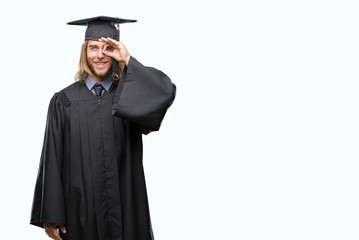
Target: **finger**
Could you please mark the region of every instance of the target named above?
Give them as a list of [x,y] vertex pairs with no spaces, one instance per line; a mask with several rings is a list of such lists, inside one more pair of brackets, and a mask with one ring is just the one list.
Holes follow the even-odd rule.
[[112,46],[115,45],[119,44],[118,43],[118,42],[110,38],[106,38],[102,37],[99,39],[99,42],[102,42]]
[[53,239],[56,240],[62,240],[59,235],[57,229],[56,228],[51,230],[52,236]]
[[103,50],[104,51],[102,51],[104,55],[105,53],[105,55],[113,58],[118,55],[118,53],[112,50],[111,51],[107,50]]
[[53,238],[52,233],[52,231],[50,230],[52,230],[50,226],[49,228],[48,224],[45,228],[44,226],[46,234],[51,238]]
[[46,236],[47,234],[50,238],[50,236],[49,232],[47,228],[45,228]]
[[123,47],[123,43],[121,42],[108,37],[108,39],[107,37],[108,43],[112,43],[114,45],[119,48],[122,48]]
[[98,41],[102,42],[111,43],[116,45],[120,45],[121,43],[122,42],[113,39],[109,37],[105,38],[106,37],[101,37]]
[[65,234],[66,232],[66,227],[62,224],[59,225],[61,232]]
[[46,233],[48,236],[49,237],[53,239],[54,239],[54,237],[52,233],[52,231],[48,230]]
[[108,43],[110,41],[106,38],[102,37],[98,40],[100,42],[104,42]]
[[120,42],[109,37],[105,38],[110,42],[112,42],[114,44],[118,45]]
[[112,57],[114,56],[113,52],[108,51],[104,50],[101,52],[107,56]]

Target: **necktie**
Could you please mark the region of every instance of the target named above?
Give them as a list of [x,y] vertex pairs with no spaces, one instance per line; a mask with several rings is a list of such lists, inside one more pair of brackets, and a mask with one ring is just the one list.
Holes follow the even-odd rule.
[[96,83],[93,88],[94,88],[96,96],[98,97],[102,95],[101,94],[104,89],[102,85],[98,83]]

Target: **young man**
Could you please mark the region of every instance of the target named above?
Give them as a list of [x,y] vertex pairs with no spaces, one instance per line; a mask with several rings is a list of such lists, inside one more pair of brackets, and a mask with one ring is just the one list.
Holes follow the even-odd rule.
[[142,135],[159,129],[163,117],[175,98],[176,87],[164,73],[153,68],[145,67],[130,55],[123,43],[119,41],[118,24],[136,21],[109,17],[96,17],[68,23],[76,25],[87,25],[84,43],[82,47],[77,81],[54,95],[49,106],[45,135],[38,176],[36,184],[31,217],[31,224],[44,228],[49,237],[58,240],[147,240],[153,240],[142,161]]

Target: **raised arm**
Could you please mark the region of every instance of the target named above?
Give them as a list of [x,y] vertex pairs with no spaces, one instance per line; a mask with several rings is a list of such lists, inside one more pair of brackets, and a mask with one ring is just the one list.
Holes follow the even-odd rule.
[[175,99],[176,87],[167,75],[160,71],[151,67],[147,67],[143,65],[133,57],[129,53],[124,44],[115,40],[108,38],[101,38],[100,41],[106,43],[111,47],[105,49],[104,53],[120,62],[124,62],[126,65],[117,88],[113,106],[113,115],[129,120],[135,123],[139,126],[142,133],[147,134],[150,132],[159,130],[162,121],[168,108],[169,108]]

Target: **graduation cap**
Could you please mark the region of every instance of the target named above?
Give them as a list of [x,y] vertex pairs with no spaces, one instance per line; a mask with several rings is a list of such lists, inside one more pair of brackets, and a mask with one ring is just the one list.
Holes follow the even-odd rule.
[[97,16],[99,17],[95,17],[89,18],[73,21],[66,23],[69,25],[74,25],[87,26],[87,29],[85,35],[85,40],[96,40],[96,41],[102,37],[106,37],[105,38],[109,37],[111,38],[119,41],[119,25],[124,23],[128,23],[137,22],[137,20],[134,20],[118,18],[105,16]]
[[[120,30],[119,25],[125,23],[130,23],[137,22],[137,20],[125,19],[113,17],[102,16],[95,17],[89,18],[73,21],[66,23],[69,25],[74,25],[87,26],[85,36],[85,40],[93,40],[98,41],[101,37],[105,37],[105,38],[109,37],[118,41],[120,40]],[[118,62],[114,61],[113,67],[115,72],[118,70]]]

